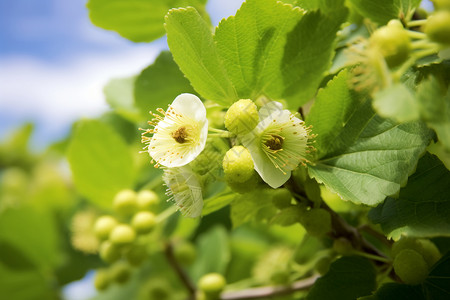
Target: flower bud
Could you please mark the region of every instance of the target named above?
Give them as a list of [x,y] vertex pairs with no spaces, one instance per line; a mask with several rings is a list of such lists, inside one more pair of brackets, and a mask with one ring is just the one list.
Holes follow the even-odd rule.
[[250,179],[254,173],[254,166],[252,158],[248,149],[242,146],[235,146],[226,152],[223,161],[223,168],[225,173],[225,177],[227,182],[238,183],[242,183]]
[[225,116],[225,125],[227,129],[233,133],[238,134],[245,134],[250,132],[255,128],[259,121],[259,117],[256,105],[251,100],[247,99],[241,99],[233,104],[228,110]]
[[432,41],[446,45],[450,45],[450,11],[446,10],[436,12],[427,19],[427,23],[425,25],[424,31],[427,35]]

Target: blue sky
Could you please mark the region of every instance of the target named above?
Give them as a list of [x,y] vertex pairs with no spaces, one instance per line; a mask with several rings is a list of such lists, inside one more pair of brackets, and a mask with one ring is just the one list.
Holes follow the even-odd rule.
[[[152,62],[159,52],[167,47],[164,38],[152,43],[132,43],[113,32],[98,28],[90,23],[84,0],[63,1],[59,0],[18,0],[0,2],[0,140],[15,127],[26,121],[36,122],[36,131],[33,140],[33,146],[40,149],[49,143],[66,135],[72,122],[82,117],[95,117],[108,109],[104,99],[102,89],[110,78],[124,77],[136,74]],[[243,0],[210,0],[207,7],[215,25],[222,19],[236,12]]]

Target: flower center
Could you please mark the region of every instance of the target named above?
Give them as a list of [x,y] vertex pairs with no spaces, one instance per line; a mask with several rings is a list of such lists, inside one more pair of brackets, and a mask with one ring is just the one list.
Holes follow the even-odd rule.
[[172,137],[173,137],[175,141],[181,144],[185,143],[188,136],[188,134],[185,126],[182,126],[177,129],[177,130],[172,133]]
[[284,138],[282,136],[276,135],[271,135],[271,138],[265,142],[265,145],[270,149],[274,151],[276,151],[282,149],[283,142]]

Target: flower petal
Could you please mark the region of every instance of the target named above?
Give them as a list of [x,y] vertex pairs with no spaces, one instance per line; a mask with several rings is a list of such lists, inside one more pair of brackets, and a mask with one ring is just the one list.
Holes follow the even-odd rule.
[[181,113],[186,116],[197,121],[201,121],[206,120],[206,109],[204,105],[200,99],[196,96],[192,94],[188,93],[183,93],[175,98],[171,105],[177,112]]

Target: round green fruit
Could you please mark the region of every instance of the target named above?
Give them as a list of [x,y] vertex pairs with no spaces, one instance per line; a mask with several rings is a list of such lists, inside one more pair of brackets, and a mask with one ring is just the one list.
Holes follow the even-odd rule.
[[255,106],[254,102],[248,99],[241,99],[233,104],[228,110],[225,116],[225,126],[228,130],[237,135],[249,133],[251,131],[255,128],[259,121],[259,116],[256,105]]
[[425,25],[424,31],[427,35],[432,41],[446,45],[450,45],[450,11],[446,10],[436,12],[427,19],[427,23]]
[[319,208],[317,209],[312,209],[306,212],[301,216],[300,221],[303,226],[309,235],[318,237],[322,236],[331,231],[331,216],[329,212],[323,209]]
[[283,209],[291,206],[292,196],[291,192],[288,189],[284,188],[278,188],[273,191],[272,201],[275,206],[280,209]]
[[429,267],[431,267],[441,258],[441,254],[439,250],[434,243],[429,240],[425,239],[419,239],[418,242],[423,250],[422,251],[421,253],[424,259],[427,263]]
[[155,227],[157,223],[156,217],[153,213],[146,211],[142,211],[137,213],[133,216],[132,223],[132,225],[135,230],[138,234],[145,234],[151,232]]
[[225,175],[226,182],[242,183],[250,179],[254,173],[254,164],[252,158],[248,149],[242,146],[235,146],[226,152],[222,163]]
[[97,219],[94,226],[94,231],[97,237],[102,240],[107,239],[108,239],[109,235],[112,230],[118,223],[116,219],[111,216],[107,215],[106,216],[102,216]]
[[333,250],[337,253],[341,255],[350,255],[353,253],[354,249],[349,239],[343,237],[339,237],[339,238],[334,240],[333,245]]
[[450,0],[432,0],[433,3],[436,10],[450,10]]
[[131,244],[135,241],[136,237],[136,233],[132,227],[128,225],[124,224],[119,224],[111,231],[109,239],[114,245],[118,246],[122,246]]
[[421,254],[414,250],[410,249],[404,249],[399,252],[395,257],[393,265],[394,270],[397,275],[404,283],[412,285],[416,285],[422,283],[428,275],[428,266]]
[[410,39],[407,32],[403,28],[398,25],[398,22],[391,22],[386,26],[381,27],[375,31],[372,35],[369,40],[369,45],[371,49],[377,49],[385,59],[388,66],[392,68],[396,67],[400,65],[408,59],[411,49],[411,44]]
[[116,194],[113,201],[113,207],[115,211],[122,215],[127,216],[134,214],[137,209],[137,195],[135,191],[127,189],[125,189]]
[[111,281],[108,270],[103,269],[99,269],[101,270],[97,270],[96,275],[95,273],[94,284],[95,288],[100,291],[104,291],[109,285]]
[[122,284],[128,281],[131,275],[131,267],[126,262],[122,261],[116,263],[111,267],[110,271],[110,275],[111,279],[118,283]]
[[174,254],[177,261],[184,265],[190,265],[195,261],[197,252],[196,249],[192,243],[186,241],[178,244],[174,247]]
[[141,190],[137,195],[137,206],[139,210],[147,210],[152,211],[157,207],[160,202],[160,198],[159,197],[154,191],[148,190]]
[[145,246],[143,245],[133,245],[130,250],[126,252],[125,256],[127,260],[131,265],[135,266],[139,266],[147,257],[147,251]]
[[322,256],[315,264],[314,269],[321,275],[325,275],[328,271],[333,260],[333,258],[329,256]]
[[99,253],[102,260],[110,264],[118,260],[121,256],[120,250],[117,246],[110,242],[111,241],[106,240],[101,243],[100,249]]
[[218,297],[223,290],[226,285],[226,281],[224,277],[220,274],[216,273],[209,273],[200,278],[198,285],[200,290],[209,298],[213,299]]

